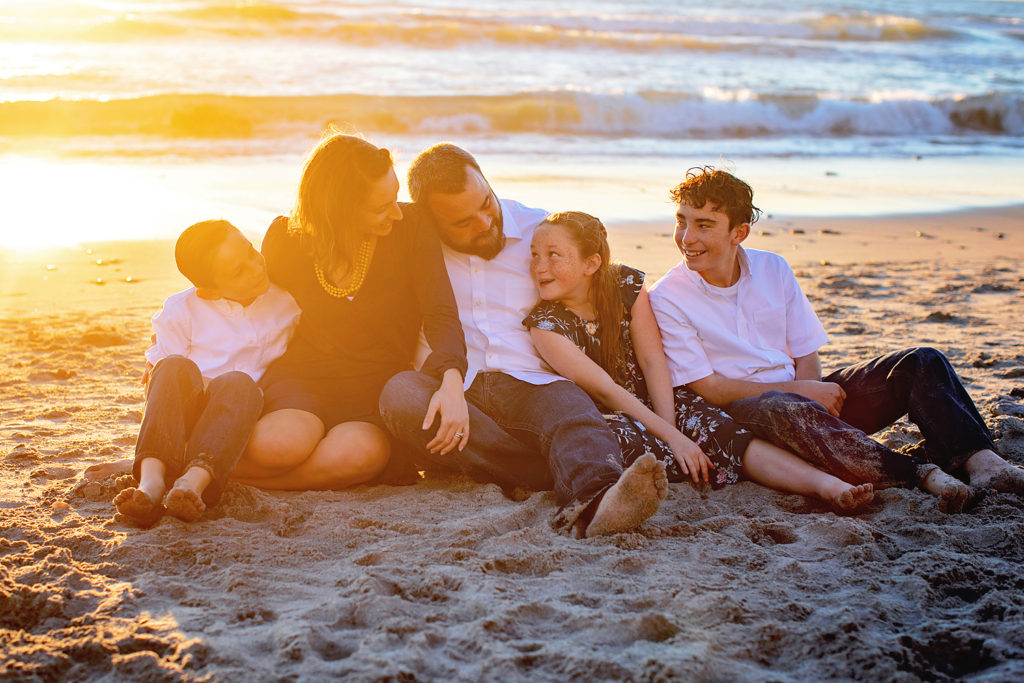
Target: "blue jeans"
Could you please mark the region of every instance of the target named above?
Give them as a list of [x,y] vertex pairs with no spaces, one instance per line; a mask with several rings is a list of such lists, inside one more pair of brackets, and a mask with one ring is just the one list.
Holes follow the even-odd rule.
[[[759,436],[793,452],[819,467],[851,483],[872,483],[878,486],[916,486],[936,465],[951,473],[960,468],[974,452],[995,447],[984,421],[944,355],[933,348],[915,347],[887,354],[834,372],[822,380],[840,385],[847,394],[840,416],[836,418],[817,402],[794,393],[770,391],[759,396],[734,401],[726,409],[738,422]],[[867,436],[893,423],[905,414],[920,430],[927,459],[897,453]]]
[[262,410],[263,400],[261,391],[249,376],[241,372],[229,372],[212,379],[205,389],[201,372],[193,361],[180,356],[170,356],[159,361],[152,372],[145,413],[137,442],[133,473],[138,481],[142,459],[157,458],[165,464],[165,479],[168,485],[194,465],[210,472],[212,480],[203,493],[204,504],[211,507],[218,501],[228,478],[245,448]]
[[429,453],[425,445],[433,438],[436,428],[421,429],[430,397],[440,386],[439,381],[420,372],[408,371],[397,374],[385,385],[380,398],[380,412],[388,428],[397,438],[415,451],[418,460],[426,464],[460,471],[478,480],[495,483],[507,490],[518,487],[540,490],[553,488],[562,509],[553,524],[559,528],[569,528],[600,494],[617,481],[622,472],[621,457],[617,441],[590,398],[574,384],[565,380],[536,386],[499,372],[479,373],[466,393],[470,420],[470,438],[466,449],[442,455]]

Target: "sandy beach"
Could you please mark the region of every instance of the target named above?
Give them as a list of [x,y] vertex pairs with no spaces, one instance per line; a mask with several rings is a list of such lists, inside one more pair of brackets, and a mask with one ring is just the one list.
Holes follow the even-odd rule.
[[[674,483],[659,513],[637,532],[582,541],[555,534],[547,524],[556,506],[550,491],[510,501],[496,487],[453,477],[429,477],[417,485],[364,487],[342,492],[274,493],[231,484],[221,505],[193,526],[168,517],[147,531],[114,522],[111,500],[126,478],[83,479],[86,466],[131,457],[144,407],[139,379],[152,316],[166,296],[183,286],[166,241],[105,243],[48,251],[0,252],[0,608],[0,678],[7,680],[259,681],[341,679],[361,681],[672,680],[1020,680],[1024,675],[1024,500],[983,490],[969,512],[939,514],[934,498],[917,490],[887,489],[861,514],[841,518],[813,501],[744,483],[711,493]],[[937,215],[865,219],[763,219],[748,244],[788,256],[833,339],[822,356],[827,368],[906,345],[933,344],[950,357],[1010,461],[1024,466],[1024,349],[1019,340],[1024,308],[1022,207]],[[666,223],[613,225],[614,254],[656,278],[677,260]],[[912,448],[920,434],[903,421],[878,436],[893,447]]]

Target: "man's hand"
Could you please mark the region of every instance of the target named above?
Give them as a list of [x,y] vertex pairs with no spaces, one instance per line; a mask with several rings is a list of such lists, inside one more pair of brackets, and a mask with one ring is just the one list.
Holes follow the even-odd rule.
[[794,392],[818,402],[827,409],[829,413],[836,417],[840,414],[847,394],[840,385],[830,382],[824,382],[812,380],[796,380],[794,384]]

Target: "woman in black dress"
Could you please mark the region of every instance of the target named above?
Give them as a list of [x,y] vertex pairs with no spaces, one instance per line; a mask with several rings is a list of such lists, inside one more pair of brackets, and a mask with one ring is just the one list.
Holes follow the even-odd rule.
[[269,367],[262,380],[266,407],[233,477],[245,483],[269,489],[335,489],[376,480],[394,480],[396,451],[379,417],[378,400],[382,386],[394,374],[411,368],[421,327],[432,351],[420,370],[443,381],[432,400],[424,428],[436,429],[432,447],[442,453],[465,445],[469,436],[468,411],[461,387],[466,367],[464,338],[436,234],[414,206],[397,203],[398,181],[389,152],[358,137],[336,134],[319,143],[306,163],[293,216],[274,220],[261,245],[271,280],[291,293],[303,311],[300,323],[286,353]]
[[551,215],[536,229],[531,247],[531,269],[542,300],[524,321],[540,354],[556,371],[576,383],[595,399],[618,439],[626,466],[648,451],[665,464],[670,481],[706,482],[716,489],[744,478],[784,491],[815,496],[846,512],[870,502],[873,492],[870,484],[854,486],[818,469],[789,452],[754,437],[723,412],[683,386],[672,389],[657,323],[643,284],[643,272],[610,262],[606,231],[598,218],[577,211]]

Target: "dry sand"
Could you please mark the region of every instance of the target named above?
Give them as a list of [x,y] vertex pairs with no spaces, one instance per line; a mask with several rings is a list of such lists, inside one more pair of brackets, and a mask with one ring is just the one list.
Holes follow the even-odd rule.
[[[362,487],[342,492],[272,493],[232,484],[220,506],[192,526],[169,517],[145,532],[112,521],[111,498],[125,480],[83,481],[86,466],[131,456],[144,406],[138,381],[151,316],[165,296],[181,287],[168,244],[152,242],[0,255],[0,612],[0,678],[7,680],[483,680],[977,680],[1024,680],[1024,500],[989,492],[966,514],[939,514],[934,498],[920,491],[888,489],[863,514],[840,518],[818,503],[745,483],[707,494],[675,483],[658,514],[637,532],[583,541],[555,534],[547,524],[556,507],[550,491],[508,501],[496,487],[456,478],[430,478],[412,487]],[[764,219],[749,243],[789,256],[833,340],[823,355],[826,368],[911,344],[930,344],[945,350],[972,393],[1007,459],[1024,465],[1024,276],[1024,209],[888,219]],[[663,225],[615,226],[616,255],[657,277],[677,260]],[[919,435],[902,422],[878,437],[893,446],[910,447]]]

